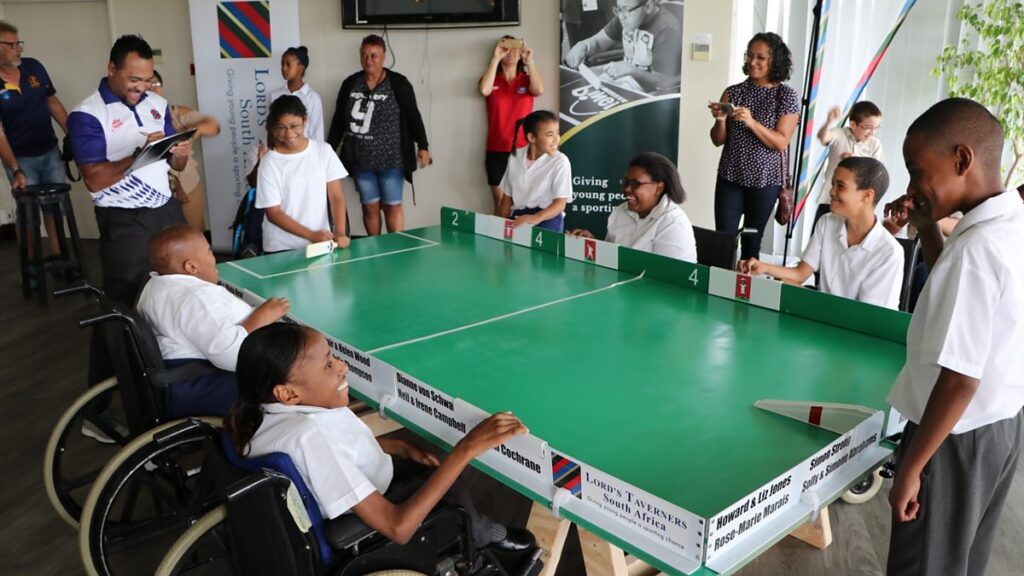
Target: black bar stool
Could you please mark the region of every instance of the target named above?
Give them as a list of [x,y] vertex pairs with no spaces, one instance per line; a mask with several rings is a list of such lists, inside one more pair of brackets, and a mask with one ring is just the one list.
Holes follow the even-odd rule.
[[[23,295],[27,299],[31,298],[33,289],[37,291],[41,305],[47,305],[46,269],[55,269],[61,271],[66,282],[72,280],[76,274],[86,280],[86,268],[81,249],[79,235],[70,198],[70,187],[67,183],[34,185],[13,191],[17,209],[17,224]],[[49,210],[54,219],[60,255],[44,256],[41,230],[44,208]],[[72,260],[64,227],[65,217],[71,242]],[[30,241],[33,255],[29,257]]]

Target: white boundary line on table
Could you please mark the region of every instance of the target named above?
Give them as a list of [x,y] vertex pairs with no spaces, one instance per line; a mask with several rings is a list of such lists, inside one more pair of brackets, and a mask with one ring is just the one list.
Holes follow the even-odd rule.
[[233,261],[226,262],[227,264],[261,280],[293,274],[323,268],[346,264],[359,261],[378,258],[406,252],[419,250],[438,246],[439,243],[402,232],[397,233],[397,234],[426,243],[425,245],[393,251],[341,261],[303,267],[295,270],[288,271],[267,275],[261,275]]
[[568,296],[544,303],[476,322],[428,335],[368,350],[366,353],[372,355],[379,352],[459,332],[520,315],[580,298],[585,297],[622,286],[644,278],[645,270],[640,275],[599,288],[578,294]]

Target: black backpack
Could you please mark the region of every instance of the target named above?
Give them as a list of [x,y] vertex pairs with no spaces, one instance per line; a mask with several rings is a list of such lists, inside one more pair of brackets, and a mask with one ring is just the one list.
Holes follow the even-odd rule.
[[264,218],[264,210],[255,207],[256,189],[251,187],[242,198],[238,206],[234,220],[231,226],[233,242],[232,253],[233,258],[246,258],[263,254],[262,241],[262,225]]

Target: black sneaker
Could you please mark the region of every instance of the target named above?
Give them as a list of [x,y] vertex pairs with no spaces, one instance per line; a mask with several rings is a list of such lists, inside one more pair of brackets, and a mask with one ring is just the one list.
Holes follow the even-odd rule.
[[507,533],[504,539],[491,543],[489,547],[502,552],[513,553],[520,553],[531,549],[536,546],[536,541],[534,535],[525,529],[507,528]]

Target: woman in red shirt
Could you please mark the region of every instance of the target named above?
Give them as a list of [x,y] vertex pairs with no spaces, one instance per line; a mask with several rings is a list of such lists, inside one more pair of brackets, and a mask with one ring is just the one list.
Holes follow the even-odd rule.
[[539,71],[535,65],[533,50],[527,47],[522,40],[506,35],[499,40],[486,70],[479,83],[480,93],[486,98],[488,117],[488,133],[485,166],[496,215],[503,195],[500,184],[505,172],[509,156],[512,150],[526,145],[525,135],[520,135],[517,142],[513,142],[516,122],[533,111],[534,97],[542,95],[544,88]]

